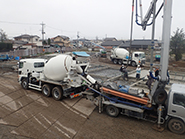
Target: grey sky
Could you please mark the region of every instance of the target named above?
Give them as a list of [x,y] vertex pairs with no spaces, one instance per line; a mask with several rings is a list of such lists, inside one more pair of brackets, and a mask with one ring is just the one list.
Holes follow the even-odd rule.
[[[101,39],[106,37],[115,37],[118,39],[129,39],[130,35],[130,31],[131,9],[132,0],[0,0],[1,7],[0,12],[0,27],[8,36],[10,38],[23,34],[27,33],[28,34],[37,35],[41,37],[41,27],[40,23],[46,23],[45,30],[46,34],[45,35],[46,38],[50,37],[54,37],[57,35],[64,35],[68,36],[72,39],[75,39],[78,31],[80,36],[90,39],[95,39],[97,35],[97,37]],[[185,19],[183,16],[185,13],[185,8],[181,5],[185,5],[185,0],[173,0],[172,13],[172,26],[171,35],[178,28],[184,28],[185,24]],[[133,39],[151,38],[151,27],[147,27],[147,31],[143,31],[134,21]],[[162,19],[163,9],[159,15],[156,22],[156,28],[155,39],[161,39],[162,31]],[[151,1],[152,0],[142,0],[143,6],[143,15],[145,15]],[[164,0],[158,0],[157,8],[159,7]],[[28,24],[16,24],[18,23],[30,23]],[[134,20],[135,22],[135,12],[134,14]]]

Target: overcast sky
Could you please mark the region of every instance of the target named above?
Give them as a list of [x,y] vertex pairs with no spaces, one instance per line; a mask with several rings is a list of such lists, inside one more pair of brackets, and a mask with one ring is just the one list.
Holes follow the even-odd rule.
[[[64,35],[70,37],[70,39],[76,39],[78,31],[80,38],[94,39],[97,37],[100,39],[107,37],[114,37],[118,39],[130,39],[131,15],[132,0],[0,0],[0,27],[8,36],[10,38],[23,34],[37,35],[41,37],[41,25],[42,21],[45,25],[44,29],[46,33],[44,38],[49,38],[54,37],[58,35]],[[172,11],[172,22],[171,35],[178,28],[184,28],[185,24],[185,8],[182,7],[185,5],[185,0],[173,0]],[[134,22],[133,39],[151,39],[151,27],[147,27],[147,31],[144,31]],[[163,9],[157,18],[156,22],[156,26],[155,39],[161,39],[162,33],[162,21]],[[142,0],[143,8],[143,16],[145,15],[150,4],[151,0]],[[157,5],[157,10],[163,1],[164,0],[158,0]],[[134,14],[134,20],[135,22],[135,12]]]

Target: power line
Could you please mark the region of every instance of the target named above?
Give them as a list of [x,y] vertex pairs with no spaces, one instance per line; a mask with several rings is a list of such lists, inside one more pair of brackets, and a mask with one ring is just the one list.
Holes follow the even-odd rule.
[[56,30],[64,32],[75,33],[75,31],[69,31],[57,28],[46,25],[46,27]]
[[17,22],[5,21],[0,21],[0,23],[6,23],[11,24],[15,24],[28,25],[39,25],[41,24],[31,23],[25,23]]
[[56,28],[46,25],[46,27],[56,30],[62,31],[61,30],[61,29]]

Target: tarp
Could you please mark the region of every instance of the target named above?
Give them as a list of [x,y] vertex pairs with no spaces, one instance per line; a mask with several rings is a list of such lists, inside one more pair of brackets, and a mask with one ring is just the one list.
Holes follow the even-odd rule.
[[73,54],[78,56],[85,57],[89,57],[90,55],[85,52],[81,51],[80,52],[74,51],[76,52],[72,52]]
[[20,60],[20,57],[18,56],[14,58],[16,59],[14,60]]

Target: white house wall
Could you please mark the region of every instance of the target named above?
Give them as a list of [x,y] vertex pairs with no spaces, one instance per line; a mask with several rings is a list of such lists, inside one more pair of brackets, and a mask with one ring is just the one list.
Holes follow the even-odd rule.
[[22,48],[31,49],[33,47],[30,45],[22,45]]

